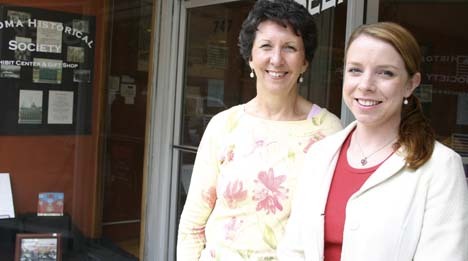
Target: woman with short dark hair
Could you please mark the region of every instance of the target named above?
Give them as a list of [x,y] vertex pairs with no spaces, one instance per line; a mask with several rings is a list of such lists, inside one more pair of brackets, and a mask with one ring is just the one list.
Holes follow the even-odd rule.
[[256,3],[242,26],[239,38],[240,52],[251,69],[250,77],[256,82],[256,96],[247,103],[235,106],[216,115],[210,121],[204,134],[197,153],[187,200],[180,221],[178,235],[177,259],[181,261],[210,260],[276,260],[276,247],[281,238],[289,215],[290,205],[296,186],[297,168],[301,165],[305,154],[314,142],[341,129],[341,123],[335,115],[300,96],[298,92],[298,86],[312,59],[316,46],[316,36],[315,27],[312,17],[302,5],[290,0],[261,0]]

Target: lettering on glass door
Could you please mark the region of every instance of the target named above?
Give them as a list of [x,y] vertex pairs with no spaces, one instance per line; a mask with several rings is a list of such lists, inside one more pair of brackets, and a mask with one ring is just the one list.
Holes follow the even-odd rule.
[[318,14],[323,11],[327,9],[335,7],[339,4],[343,3],[343,0],[294,0],[300,4],[301,4],[307,8],[312,15]]

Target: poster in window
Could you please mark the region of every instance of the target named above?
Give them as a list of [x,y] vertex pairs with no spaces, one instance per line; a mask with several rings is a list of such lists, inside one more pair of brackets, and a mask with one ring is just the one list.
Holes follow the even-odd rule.
[[38,90],[20,90],[19,97],[18,124],[41,124],[42,122],[43,95],[43,92]]
[[79,70],[73,70],[73,82],[88,83],[90,83],[91,78],[91,74],[90,70],[77,69]]
[[38,83],[61,84],[62,80],[62,60],[47,59],[39,58],[34,58],[33,77],[33,83]]
[[48,115],[47,124],[73,124],[73,91],[49,91]]
[[53,53],[62,53],[62,32],[59,28],[64,28],[62,23],[58,22],[47,21],[41,20],[37,20],[37,33],[36,46],[38,52]]
[[[27,24],[27,22],[31,20],[31,14],[32,13],[15,10],[8,10],[7,13],[7,17],[8,21],[12,21],[15,25],[23,25]],[[28,34],[28,30],[27,26],[17,26],[13,29],[15,30],[15,35],[18,36],[25,36]]]
[[17,36],[15,39],[18,46],[22,46],[22,48],[17,48],[15,51],[15,58],[16,60],[25,61],[30,61],[31,59],[31,52],[29,49],[24,47],[27,46],[32,43],[32,38],[22,37]]
[[16,25],[17,24],[19,20],[22,24],[28,23],[26,22],[31,19],[31,14],[26,12],[19,11],[13,10],[8,10],[7,15],[9,21],[13,21]]
[[2,64],[0,66],[0,78],[14,78],[19,79],[20,77],[20,73],[21,67],[16,65]]
[[84,63],[85,59],[85,52],[83,47],[81,47],[69,46],[67,49],[67,60],[68,62],[77,63]]
[[89,21],[85,20],[75,19],[73,19],[72,24],[73,29],[77,30],[83,33],[89,33]]

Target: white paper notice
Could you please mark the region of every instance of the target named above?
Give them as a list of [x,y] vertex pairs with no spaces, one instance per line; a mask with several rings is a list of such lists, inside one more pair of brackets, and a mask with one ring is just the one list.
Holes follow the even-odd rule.
[[48,119],[48,124],[73,124],[73,92],[69,91],[49,91],[49,96]]
[[120,88],[120,78],[117,76],[110,76],[108,80],[109,87],[109,91],[114,92],[118,92]]
[[10,218],[14,218],[15,216],[14,210],[12,193],[9,173],[0,173],[0,219]]
[[63,24],[61,23],[48,21],[38,20],[37,25],[36,50],[39,52],[54,53],[62,53],[62,34]]
[[120,93],[124,98],[125,104],[134,104],[134,102],[136,94],[136,84],[121,84],[121,88]]

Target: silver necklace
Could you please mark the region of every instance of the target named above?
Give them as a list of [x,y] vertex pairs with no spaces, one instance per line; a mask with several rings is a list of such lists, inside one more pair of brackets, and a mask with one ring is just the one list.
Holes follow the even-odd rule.
[[360,144],[360,143],[357,137],[357,133],[355,136],[357,144],[360,150],[362,158],[361,158],[360,162],[362,166],[364,166],[369,162],[366,160],[378,152],[382,150],[388,146],[394,141],[395,141],[397,137],[395,137],[388,142],[386,143],[381,147],[375,151],[366,156],[365,156]]

